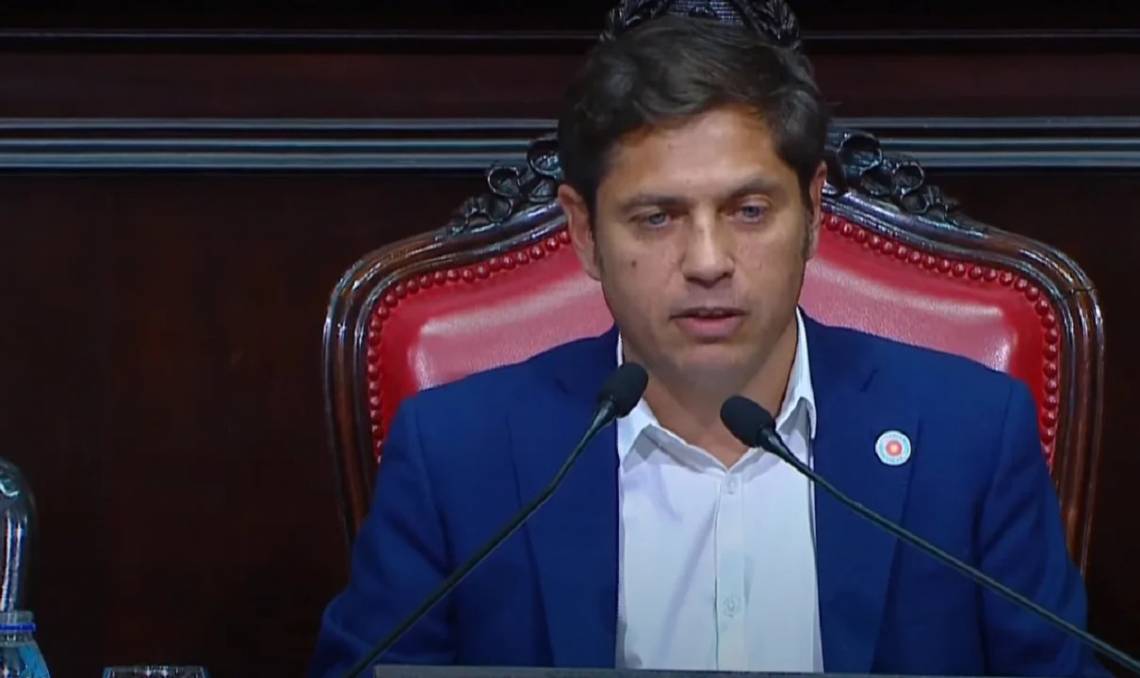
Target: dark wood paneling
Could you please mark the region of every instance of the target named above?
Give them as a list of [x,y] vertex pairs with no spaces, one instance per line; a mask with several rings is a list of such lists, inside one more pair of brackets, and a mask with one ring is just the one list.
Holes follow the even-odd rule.
[[[0,318],[0,431],[8,456],[24,467],[39,496],[43,539],[34,581],[41,642],[57,675],[95,675],[102,664],[141,661],[203,662],[220,675],[298,675],[307,658],[322,606],[344,580],[345,555],[321,408],[319,342],[327,295],[341,272],[366,250],[444,222],[450,208],[480,185],[477,175],[306,173],[91,173],[75,162],[66,173],[5,175],[0,185]],[[365,3],[291,3],[253,5],[164,3],[82,10],[73,3],[7,5],[4,27],[47,26],[57,34],[0,33],[0,99],[4,118],[394,118],[413,117],[550,118],[599,18],[594,3],[538,12],[531,3],[495,2],[499,13],[480,14],[471,3],[403,2],[404,13],[359,13]],[[1119,29],[1140,26],[1123,7],[1031,13],[1022,21],[991,6],[988,15],[953,6],[831,1],[797,4],[823,89],[841,116],[1135,115],[1140,109],[1140,51],[1130,33],[1063,36],[961,32],[967,29]],[[1140,174],[1090,171],[1058,161],[1054,173],[939,172],[940,181],[976,217],[1056,244],[1084,265],[1104,297],[1109,346],[1106,439],[1089,573],[1093,629],[1139,654],[1140,592],[1133,484],[1140,481],[1140,458],[1131,451],[1129,388],[1140,369],[1130,352],[1140,333],[1131,313]],[[125,27],[295,28],[296,34],[173,35],[126,31],[76,38],[75,29]],[[556,32],[538,37],[393,35],[405,28],[469,29],[479,25]],[[337,27],[366,32],[343,38],[310,31]],[[28,129],[3,140],[36,138]],[[359,129],[337,139],[368,137]]]
[[[158,53],[40,53],[0,52],[0,94],[4,117],[322,117],[345,118],[396,117],[557,117],[564,87],[582,58],[578,53],[429,54],[347,53]],[[985,51],[917,55],[869,50],[856,53],[822,53],[814,56],[820,85],[839,116],[1135,115],[1140,109],[1140,53],[1005,53]]]
[[[78,174],[5,176],[1,186],[5,282],[0,311],[9,320],[0,355],[0,381],[7,386],[0,404],[0,433],[10,446],[4,453],[25,468],[39,495],[43,539],[34,595],[44,649],[59,675],[94,674],[100,665],[132,661],[204,662],[221,675],[296,675],[309,655],[321,608],[345,578],[345,555],[320,403],[319,336],[327,294],[340,273],[368,248],[441,223],[451,205],[478,186],[477,176],[321,174]],[[1140,327],[1131,319],[1131,261],[1140,255],[1139,214],[1132,198],[1140,188],[1140,173],[940,173],[939,181],[982,219],[1047,240],[1072,254],[1089,272],[1104,294],[1110,352],[1105,447],[1089,573],[1093,629],[1135,653],[1140,598],[1132,566],[1140,559],[1132,486],[1140,471],[1130,444],[1130,387],[1140,373],[1127,348],[1140,340]]]
[[477,186],[474,176],[123,175],[5,176],[0,184],[0,262],[4,281],[0,301],[6,331],[0,333],[0,438],[7,442],[1,454],[24,468],[37,494],[42,538],[33,591],[40,641],[56,676],[97,675],[101,665],[126,662],[203,662],[221,675],[298,675],[310,652],[321,609],[345,577],[345,547],[323,421],[319,356],[321,327],[329,292],[344,269],[370,247],[440,222],[449,207]]
[[[596,30],[615,0],[577,0],[572,3],[542,3],[524,0],[387,0],[381,4],[364,0],[225,0],[89,0],[10,0],[0,11],[6,25],[31,26],[99,26],[110,27],[267,26],[424,29],[489,30],[503,29]],[[1140,25],[1140,12],[1130,0],[1106,0],[1077,4],[1055,0],[1037,0],[1029,11],[1019,4],[976,0],[906,0],[791,0],[790,4],[805,25],[819,29],[946,29],[967,30],[983,28],[1117,28]]]
[[4,117],[111,116],[136,117],[290,117],[547,116],[556,110],[562,84],[578,58],[565,55],[534,55],[524,58],[507,55],[451,55],[429,54],[398,56],[379,54],[0,54],[0,101],[4,101]]
[[1140,72],[1140,55],[1119,53],[1087,54],[1005,54],[981,51],[967,51],[955,54],[893,54],[889,53],[821,54],[813,57],[820,87],[839,115],[962,116],[1134,115],[1140,108],[1140,79],[1133,74]]
[[1140,205],[1134,197],[1140,192],[1140,172],[967,173],[938,172],[935,179],[979,219],[1047,241],[1073,257],[1091,277],[1101,295],[1106,328],[1107,350],[1105,429],[1086,582],[1090,597],[1090,627],[1134,656],[1140,656],[1140,583],[1135,574],[1140,560],[1140,524],[1137,520],[1136,484],[1140,479],[1140,455],[1136,451],[1134,420],[1135,385],[1140,381],[1140,362],[1133,347],[1140,345],[1140,326],[1135,311],[1138,288],[1134,263],[1140,256]]

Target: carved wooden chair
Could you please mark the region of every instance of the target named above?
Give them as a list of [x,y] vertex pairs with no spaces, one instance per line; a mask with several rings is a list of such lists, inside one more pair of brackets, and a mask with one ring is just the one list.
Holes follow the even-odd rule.
[[[926,178],[918,162],[884,151],[874,136],[851,129],[833,129],[828,140],[829,177],[824,196],[824,224],[818,256],[809,263],[801,305],[816,319],[966,356],[1025,380],[1038,402],[1041,446],[1058,489],[1069,548],[1083,570],[1087,558],[1101,424],[1103,380],[1103,330],[1097,295],[1089,279],[1071,259],[1047,245],[972,220]],[[401,399],[420,389],[453,380],[476,371],[522,359],[560,343],[605,331],[613,323],[597,286],[578,267],[554,193],[561,176],[555,139],[542,137],[531,145],[524,163],[493,167],[486,173],[487,193],[468,199],[445,227],[375,250],[347,271],[332,295],[325,326],[324,351],[326,406],[350,542],[368,508],[374,473],[388,425]],[[781,1],[756,2],[720,0],[701,10],[698,2],[626,1],[611,13],[606,31],[617,32],[665,11],[729,13],[780,44],[798,46],[796,22]]]

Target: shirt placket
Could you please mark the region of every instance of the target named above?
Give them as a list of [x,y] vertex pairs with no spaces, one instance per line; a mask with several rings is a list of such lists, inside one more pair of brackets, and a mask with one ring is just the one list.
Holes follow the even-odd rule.
[[717,669],[722,670],[748,671],[747,620],[744,584],[745,579],[743,486],[739,472],[729,471],[722,478],[717,508],[715,550],[716,578],[717,656]]

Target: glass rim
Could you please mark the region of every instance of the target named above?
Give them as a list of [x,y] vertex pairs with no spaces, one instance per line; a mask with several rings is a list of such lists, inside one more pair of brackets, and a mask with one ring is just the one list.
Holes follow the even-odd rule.
[[121,664],[114,667],[104,667],[103,671],[142,671],[146,672],[155,671],[204,671],[207,669],[199,664]]
[[168,677],[175,678],[183,673],[190,672],[199,672],[201,676],[206,677],[210,675],[204,666],[199,665],[141,664],[139,665],[123,665],[107,666],[102,669],[104,678],[118,672],[122,672],[129,675],[137,674],[141,678],[161,678]]

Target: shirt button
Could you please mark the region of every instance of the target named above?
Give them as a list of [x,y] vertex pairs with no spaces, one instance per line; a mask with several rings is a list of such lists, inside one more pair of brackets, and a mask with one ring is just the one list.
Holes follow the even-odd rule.
[[729,597],[724,602],[724,609],[726,616],[731,617],[735,616],[738,611],[739,611],[740,605],[739,599],[735,597]]
[[738,486],[738,482],[736,477],[729,477],[726,482],[726,490],[728,494],[735,494]]

